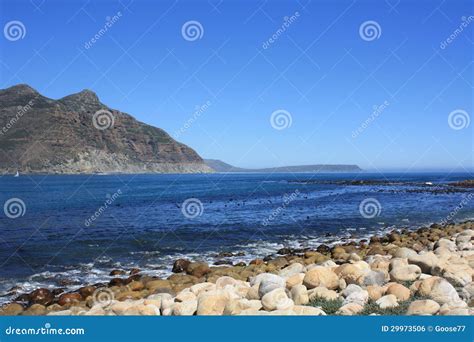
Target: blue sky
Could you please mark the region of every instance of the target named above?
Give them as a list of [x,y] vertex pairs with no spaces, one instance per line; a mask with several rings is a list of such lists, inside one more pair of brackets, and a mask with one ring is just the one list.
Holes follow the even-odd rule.
[[[215,158],[243,167],[256,167],[324,163],[352,163],[366,169],[411,171],[428,169],[473,170],[473,121],[468,125],[473,113],[473,44],[474,10],[469,1],[248,1],[101,1],[1,0],[0,15],[2,28],[12,21],[21,21],[26,31],[23,39],[9,40],[4,33],[0,40],[0,87],[5,88],[18,83],[27,83],[48,97],[59,98],[86,88],[96,92],[104,104],[135,116],[138,120],[164,129],[195,149],[203,158]],[[281,130],[273,128],[270,120],[272,112],[278,111],[291,120],[291,125]],[[183,24],[196,20],[203,29],[197,40],[182,34]],[[119,17],[88,49],[85,45],[115,16]],[[375,36],[361,34],[361,27],[368,21],[375,22]],[[196,107],[207,104],[205,108],[196,114]]]

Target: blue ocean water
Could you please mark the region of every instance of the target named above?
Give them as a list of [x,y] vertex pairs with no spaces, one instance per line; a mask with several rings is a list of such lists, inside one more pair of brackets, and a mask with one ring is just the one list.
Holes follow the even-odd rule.
[[[360,173],[335,173],[331,174],[225,174],[181,175],[83,175],[69,176],[23,175],[19,177],[6,176],[0,177],[0,205],[11,199],[21,199],[20,207],[0,209],[0,293],[17,284],[25,291],[40,286],[58,287],[63,286],[71,287],[107,280],[110,269],[137,267],[151,274],[165,276],[170,272],[173,260],[182,257],[206,260],[211,263],[217,260],[246,261],[273,253],[281,247],[314,247],[321,243],[332,243],[383,233],[389,229],[406,227],[411,228],[442,221],[447,218],[457,221],[474,218],[473,188],[447,192],[446,183],[472,178],[470,173],[388,173],[384,174]],[[360,185],[348,185],[342,181],[355,179],[378,180],[388,183]],[[217,256],[221,252],[233,252],[235,256],[228,258]],[[370,204],[360,212],[362,202]],[[190,206],[182,206],[187,199]]]

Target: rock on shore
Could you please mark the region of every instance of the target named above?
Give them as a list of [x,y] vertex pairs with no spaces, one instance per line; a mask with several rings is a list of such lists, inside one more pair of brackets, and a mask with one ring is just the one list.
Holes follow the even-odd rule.
[[353,242],[332,247],[321,246],[315,251],[285,249],[285,254],[255,260],[248,265],[211,267],[203,262],[193,262],[182,259],[176,261],[173,268],[176,273],[166,279],[142,275],[137,268],[127,273],[122,270],[112,271],[110,284],[97,284],[85,286],[73,293],[62,293],[46,289],[38,289],[28,294],[21,295],[16,301],[3,306],[0,310],[1,315],[183,315],[319,315],[336,314],[340,315],[379,314],[440,315],[474,315],[474,250],[472,242],[474,235],[474,223],[467,222],[462,224],[443,226],[435,225],[415,231],[393,232],[383,237],[372,237],[371,241]]

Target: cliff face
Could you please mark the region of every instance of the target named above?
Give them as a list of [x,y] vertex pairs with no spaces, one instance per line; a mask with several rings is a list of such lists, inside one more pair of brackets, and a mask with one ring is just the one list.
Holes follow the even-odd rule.
[[18,170],[24,173],[56,173],[65,174],[88,173],[190,173],[213,172],[195,151],[187,146],[172,139],[164,130],[141,123],[129,115],[109,108],[100,102],[96,94],[87,90],[56,100],[46,98],[27,85],[17,85],[0,91],[0,173],[14,173]]

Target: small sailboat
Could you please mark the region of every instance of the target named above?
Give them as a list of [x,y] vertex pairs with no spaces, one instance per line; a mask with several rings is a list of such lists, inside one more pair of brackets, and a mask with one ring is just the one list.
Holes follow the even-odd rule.
[[19,177],[20,173],[19,175],[19,171],[18,170],[14,176],[15,177]]

